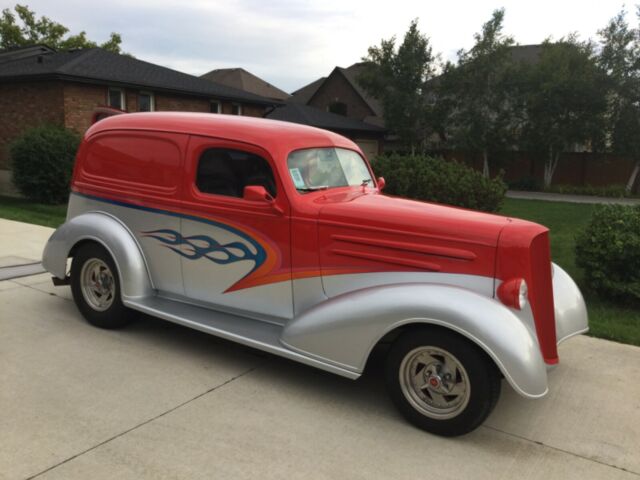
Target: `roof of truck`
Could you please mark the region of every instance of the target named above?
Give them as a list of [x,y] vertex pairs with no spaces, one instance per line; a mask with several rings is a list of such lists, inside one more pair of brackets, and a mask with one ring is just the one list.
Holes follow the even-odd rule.
[[262,118],[203,113],[173,112],[154,112],[150,113],[134,113],[111,116],[96,123],[86,132],[85,139],[101,132],[116,130],[139,130],[180,133],[213,137],[253,144],[269,150],[283,150],[290,151],[294,149],[328,146],[344,147],[360,151],[355,143],[340,135],[329,131],[304,125]]

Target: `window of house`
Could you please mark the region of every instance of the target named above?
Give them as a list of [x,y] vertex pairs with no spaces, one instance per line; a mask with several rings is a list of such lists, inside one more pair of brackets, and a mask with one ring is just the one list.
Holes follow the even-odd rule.
[[210,113],[221,113],[222,111],[220,102],[216,100],[211,100],[210,103]]
[[255,154],[238,150],[228,149],[212,148],[205,151],[199,159],[196,178],[196,186],[200,192],[241,198],[243,195],[245,186],[263,186],[274,198],[277,193],[273,172],[268,162],[263,158]]
[[242,105],[233,103],[235,104],[232,104],[232,114],[235,115],[242,115]]
[[347,115],[347,104],[343,102],[335,101],[328,106],[328,110],[329,112],[345,116]]
[[125,98],[123,89],[117,88],[109,87],[107,97],[108,95],[107,102],[109,107],[116,108],[121,110],[125,110]]
[[141,112],[150,112],[155,110],[155,100],[154,96],[152,92],[144,91],[140,91],[138,97],[138,110]]

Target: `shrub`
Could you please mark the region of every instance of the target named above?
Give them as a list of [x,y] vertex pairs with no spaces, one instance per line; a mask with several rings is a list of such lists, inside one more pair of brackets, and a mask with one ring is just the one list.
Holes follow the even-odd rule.
[[80,139],[76,133],[62,127],[47,125],[29,129],[20,137],[13,142],[10,148],[10,156],[13,173],[13,182],[17,189],[26,197],[37,202],[49,204],[59,204],[68,200],[70,179],[75,155]]
[[587,286],[604,298],[610,298],[626,304],[640,305],[640,206],[604,205],[596,208],[586,229],[576,240],[576,264],[584,269]]
[[500,207],[506,191],[506,185],[502,179],[502,174],[492,179],[486,178],[479,172],[465,165],[460,163],[422,155],[407,155],[392,154],[377,157],[372,163],[376,174],[383,176],[386,182],[386,192],[392,194],[419,200],[443,203],[467,208],[493,212],[497,211]]

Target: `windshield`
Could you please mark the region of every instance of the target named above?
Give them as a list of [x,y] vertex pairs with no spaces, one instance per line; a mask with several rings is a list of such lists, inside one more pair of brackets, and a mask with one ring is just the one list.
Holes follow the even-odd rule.
[[363,158],[356,152],[346,149],[330,147],[332,148],[318,148],[293,151],[288,158],[288,169],[293,182],[297,190],[301,192],[306,192],[335,187],[348,186],[372,185],[373,181],[369,170]]

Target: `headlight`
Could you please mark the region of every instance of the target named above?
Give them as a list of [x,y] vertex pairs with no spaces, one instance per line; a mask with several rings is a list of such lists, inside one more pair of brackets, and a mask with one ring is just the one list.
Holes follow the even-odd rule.
[[528,299],[528,288],[525,280],[521,278],[515,278],[504,281],[497,289],[497,294],[500,300],[507,306],[521,310],[526,306]]

